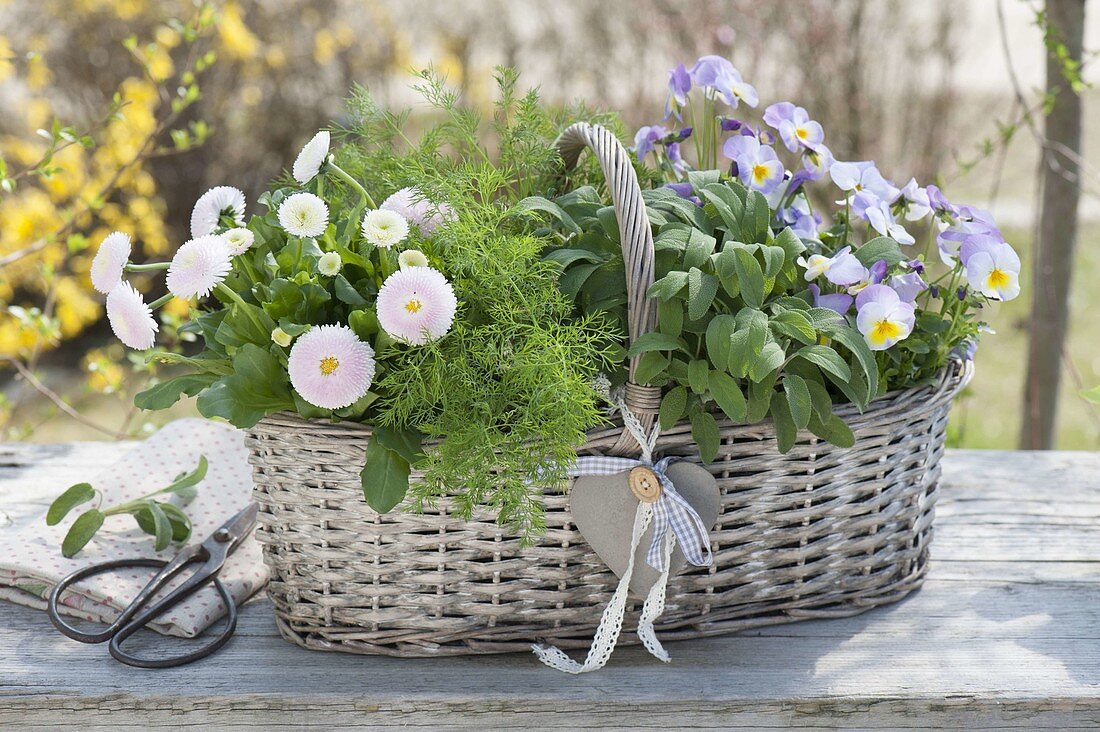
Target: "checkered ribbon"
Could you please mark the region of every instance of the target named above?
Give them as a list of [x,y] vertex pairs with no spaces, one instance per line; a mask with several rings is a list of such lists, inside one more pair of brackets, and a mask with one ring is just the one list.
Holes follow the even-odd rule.
[[578,663],[556,647],[534,644],[533,651],[544,664],[566,673],[579,674],[601,669],[610,658],[622,629],[637,549],[645,532],[652,523],[655,528],[645,561],[659,571],[660,575],[645,599],[639,619],[637,633],[647,650],[658,659],[668,663],[670,657],[656,637],[654,623],[664,611],[670,558],[675,543],[679,541],[689,562],[698,566],[709,566],[713,561],[707,530],[698,514],[676,490],[665,471],[676,458],[666,457],[653,464],[652,453],[659,435],[659,424],[647,435],[637,418],[620,398],[616,403],[627,428],[642,448],[641,459],[598,456],[579,457],[570,472],[571,478],[586,475],[610,475],[626,471],[640,465],[650,467],[657,476],[662,488],[661,497],[654,503],[640,502],[636,511],[627,566],[613,595],[605,608],[585,661]]
[[646,563],[661,573],[666,569],[667,563],[662,551],[662,546],[666,533],[671,530],[682,549],[688,562],[696,566],[710,566],[713,562],[707,528],[698,514],[676,489],[666,474],[667,467],[678,459],[674,457],[662,458],[654,464],[629,458],[598,456],[578,457],[574,466],[569,472],[570,477],[593,475],[611,475],[624,472],[638,466],[648,466],[656,475],[662,488],[661,496],[653,505],[653,534],[646,556]]

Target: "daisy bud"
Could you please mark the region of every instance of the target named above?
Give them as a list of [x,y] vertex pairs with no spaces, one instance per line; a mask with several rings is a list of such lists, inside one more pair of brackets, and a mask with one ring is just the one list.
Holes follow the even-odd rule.
[[276,327],[271,333],[271,340],[278,345],[282,347],[288,347],[294,339],[280,327]]
[[406,269],[412,267],[429,267],[429,262],[426,256],[421,251],[409,249],[400,253],[398,257],[399,265],[401,269]]
[[321,275],[329,277],[333,277],[339,273],[342,265],[342,260],[340,254],[335,252],[327,252],[321,256],[318,262],[318,270]]

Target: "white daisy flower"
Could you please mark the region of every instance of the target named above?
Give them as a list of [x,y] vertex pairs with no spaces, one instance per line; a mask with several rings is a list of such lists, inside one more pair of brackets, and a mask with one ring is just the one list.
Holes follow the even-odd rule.
[[301,237],[317,237],[323,234],[328,224],[329,211],[325,202],[319,197],[310,193],[303,192],[294,194],[286,198],[280,205],[278,211],[278,216],[280,223],[287,232],[293,235]]
[[454,218],[454,212],[448,204],[444,203],[436,204],[424,198],[417,188],[409,187],[398,190],[384,201],[379,208],[395,211],[407,219],[410,223],[418,228],[422,236],[427,237],[431,236],[440,225]]
[[380,325],[393,338],[412,345],[421,345],[444,336],[452,326],[457,307],[457,300],[452,287],[441,272],[429,267],[411,267],[395,272],[386,279],[377,295],[377,313]]
[[130,236],[125,233],[116,231],[104,238],[93,260],[90,270],[90,277],[94,288],[104,294],[108,294],[120,284],[123,272],[129,258],[132,249]]
[[233,219],[237,226],[243,226],[246,202],[243,192],[236,188],[228,186],[217,186],[207,191],[196,201],[191,218],[191,233],[193,238],[215,233],[220,226],[220,218],[227,212]]
[[340,254],[336,252],[327,252],[319,258],[317,267],[320,274],[327,277],[332,277],[338,274],[342,266],[342,260]]
[[351,329],[342,325],[315,326],[296,340],[289,356],[288,371],[293,388],[309,403],[322,408],[339,409],[353,404],[367,393],[375,373],[374,352],[370,345],[361,341]]
[[252,231],[246,228],[240,227],[236,227],[228,230],[221,235],[228,246],[231,255],[236,256],[242,254],[253,246],[254,240],[254,235]]
[[294,163],[292,169],[293,177],[302,185],[306,184],[318,174],[328,155],[330,143],[330,132],[322,130],[315,135],[301,150]]
[[407,219],[397,212],[387,209],[368,210],[364,215],[361,227],[364,238],[370,243],[378,247],[387,249],[399,244],[407,238],[409,233],[409,224]]
[[181,246],[171,261],[166,278],[166,286],[174,296],[183,299],[206,296],[227,276],[231,268],[230,250],[226,242],[221,236],[209,235],[190,240]]
[[412,267],[429,267],[429,262],[426,256],[419,250],[410,249],[400,253],[398,257],[398,262],[401,269],[406,269]]
[[110,326],[115,334],[123,344],[136,350],[148,350],[153,346],[158,325],[153,317],[152,311],[141,295],[130,283],[122,282],[117,286],[106,297],[106,311]]

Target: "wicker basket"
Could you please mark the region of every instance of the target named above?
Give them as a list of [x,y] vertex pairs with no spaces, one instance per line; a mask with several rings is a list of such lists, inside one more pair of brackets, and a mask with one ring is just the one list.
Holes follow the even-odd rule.
[[[545,496],[548,531],[526,549],[485,511],[467,521],[450,515],[446,499],[434,513],[375,513],[363,499],[358,475],[371,430],[362,424],[307,421],[281,413],[262,420],[247,436],[260,512],[257,533],[272,575],[268,590],[283,637],[312,649],[406,656],[431,656],[528,650],[534,640],[568,648],[585,648],[618,581],[574,528],[566,493]],[[664,639],[699,637],[789,621],[850,615],[897,600],[919,586],[926,570],[946,423],[953,396],[970,376],[970,365],[951,364],[937,385],[890,394],[874,401],[862,415],[849,405],[838,409],[858,438],[854,447],[842,450],[805,433],[785,456],[776,452],[772,424],[737,425],[720,418],[721,442],[717,459],[706,467],[716,476],[722,497],[720,517],[710,533],[715,564],[706,568],[689,567],[669,582],[666,611],[656,627]],[[567,165],[574,165],[583,146],[592,147],[604,171],[619,220],[628,277],[632,339],[654,326],[654,305],[643,296],[653,277],[653,242],[638,183],[628,155],[612,134],[598,127],[581,124],[569,128],[558,143]],[[618,425],[590,433],[582,454],[637,454],[637,443]],[[661,434],[656,453],[698,460],[688,424],[682,424]],[[627,403],[649,425],[654,421],[660,392],[628,384]],[[625,627],[636,627],[636,611],[630,611]]]

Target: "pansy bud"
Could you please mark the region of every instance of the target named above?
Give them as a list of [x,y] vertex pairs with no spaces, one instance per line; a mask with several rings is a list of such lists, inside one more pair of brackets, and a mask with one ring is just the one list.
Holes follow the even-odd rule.
[[271,333],[271,340],[278,345],[282,347],[289,347],[293,339],[293,338],[280,327],[276,327]]
[[967,290],[966,286],[961,286],[957,288],[956,294],[957,298],[961,301],[965,300],[967,295]]

